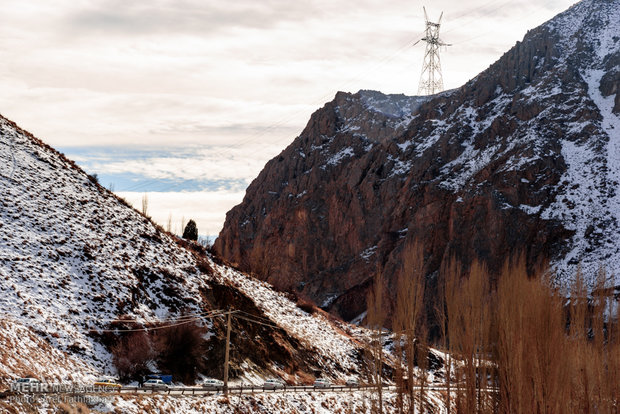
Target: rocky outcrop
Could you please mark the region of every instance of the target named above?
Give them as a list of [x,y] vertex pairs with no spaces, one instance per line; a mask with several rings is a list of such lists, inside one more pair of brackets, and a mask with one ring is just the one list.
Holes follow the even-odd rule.
[[620,146],[620,122],[618,118],[619,1],[585,0],[537,29],[531,31],[495,64],[459,89],[428,98],[387,95],[365,90],[354,94],[338,93],[333,101],[314,113],[304,131],[277,157],[269,162],[249,187],[242,203],[230,211],[214,248],[228,260],[283,289],[300,292],[348,320],[363,313],[365,293],[375,272],[383,271],[393,299],[405,245],[416,240],[423,244],[426,270],[431,288],[439,267],[454,255],[466,264],[476,257],[485,261],[493,274],[510,255],[524,254],[530,268],[550,259],[560,279],[568,277],[579,263],[592,274],[601,262],[614,272],[620,269],[620,199],[616,191],[620,174],[620,161],[615,155]]

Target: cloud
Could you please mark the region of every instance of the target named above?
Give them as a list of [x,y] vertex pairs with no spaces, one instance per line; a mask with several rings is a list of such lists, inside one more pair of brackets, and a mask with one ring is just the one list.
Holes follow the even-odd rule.
[[[356,2],[325,0],[299,2],[284,0],[236,0],[230,3],[217,0],[154,0],[142,3],[113,0],[76,0],[0,2],[0,112],[48,143],[78,158],[89,172],[97,172],[104,182],[113,182],[118,190],[136,188],[139,202],[143,190],[182,194],[206,202],[201,192],[183,193],[178,189],[208,189],[216,201],[222,187],[227,185],[235,195],[256,176],[266,161],[281,151],[301,132],[311,114],[341,90],[374,89],[389,93],[416,93],[425,45],[411,46],[425,29],[421,4],[403,0],[361,0]],[[456,88],[483,71],[532,28],[569,6],[574,0],[533,1],[483,0],[468,1],[438,0],[427,8],[431,20],[444,11],[442,38],[454,45],[441,52],[445,88]],[[171,207],[169,198],[162,197],[162,211]],[[217,202],[218,209],[228,208],[226,203]],[[198,204],[187,215],[199,213]],[[217,217],[223,220],[224,210],[218,210]],[[153,200],[153,208],[161,202]]]
[[152,157],[141,159],[127,159],[118,161],[102,159],[90,163],[90,167],[99,173],[115,174],[130,173],[142,176],[151,179],[163,179],[206,180],[212,181],[219,180],[246,180],[258,174],[268,159],[272,158],[280,151],[279,147],[264,147],[254,144],[255,152],[251,155],[247,154],[248,146],[241,149],[231,149],[227,147],[202,149],[195,149],[195,154],[176,154],[172,153],[166,156]]
[[261,170],[267,161],[280,153],[282,148],[279,144],[269,144],[260,139],[237,147],[218,146],[147,149],[139,147],[130,148],[126,147],[67,147],[61,149],[68,157],[75,160],[89,173],[96,173],[103,185],[111,185],[117,191],[149,191],[212,190],[228,188],[232,191],[243,191],[251,181]]
[[103,32],[107,34],[126,35],[164,33],[186,33],[206,35],[220,31],[228,31],[240,27],[246,28],[269,29],[283,22],[298,22],[316,17],[320,9],[315,8],[311,3],[300,4],[296,2],[282,1],[248,1],[238,0],[226,3],[219,1],[166,1],[132,2],[113,0],[89,4],[70,13],[63,22],[63,26],[80,33]]

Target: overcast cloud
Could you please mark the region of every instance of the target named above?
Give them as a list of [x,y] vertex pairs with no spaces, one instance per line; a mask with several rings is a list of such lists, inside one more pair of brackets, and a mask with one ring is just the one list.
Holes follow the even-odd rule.
[[[388,93],[416,94],[424,45],[411,46],[424,32],[423,4],[434,21],[443,10],[442,38],[453,46],[441,51],[445,88],[459,87],[495,61],[528,31],[570,6],[573,1],[493,0],[413,2],[409,0],[317,1],[294,2],[281,0],[192,1],[188,0],[110,1],[8,1],[0,0],[0,113],[80,162],[90,172],[97,172],[105,183],[139,201],[141,192],[151,192],[151,211],[157,221],[166,220],[170,214],[197,218],[201,234],[217,234],[227,210],[242,199],[243,191],[268,159],[276,155],[300,133],[312,112],[331,99],[338,90],[376,89]],[[210,196],[218,202],[205,202]]]

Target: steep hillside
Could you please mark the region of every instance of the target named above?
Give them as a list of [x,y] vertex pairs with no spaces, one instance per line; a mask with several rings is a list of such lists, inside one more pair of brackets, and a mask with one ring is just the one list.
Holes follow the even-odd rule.
[[205,368],[199,375],[222,376],[225,329],[225,318],[207,318],[210,311],[230,309],[241,311],[234,319],[231,340],[232,378],[249,382],[260,381],[260,377],[276,375],[295,383],[311,381],[315,375],[325,375],[336,379],[361,372],[363,365],[360,356],[364,331],[332,322],[321,312],[310,314],[302,310],[284,294],[276,293],[267,285],[213,260],[200,246],[185,243],[168,234],[97,183],[70,161],[6,119],[0,117],[0,311],[3,316],[0,338],[3,345],[0,355],[0,386],[19,376],[31,375],[49,380],[89,381],[101,374],[115,374],[110,349],[124,325],[136,328],[172,325],[179,316],[205,327]]
[[459,89],[428,98],[383,95],[377,92],[338,93],[333,101],[314,113],[301,135],[275,159],[271,160],[250,186],[242,203],[230,211],[215,246],[220,255],[285,290],[293,289],[314,299],[318,304],[351,320],[364,311],[364,294],[375,271],[385,270],[389,290],[395,295],[394,283],[401,267],[403,247],[417,239],[423,244],[427,274],[432,278],[444,262],[454,255],[466,264],[481,257],[495,273],[510,255],[524,253],[531,268],[549,260],[556,270],[559,282],[572,276],[580,262],[587,277],[593,276],[601,263],[611,275],[620,273],[620,48],[620,0],[585,0],[529,33],[493,65]]

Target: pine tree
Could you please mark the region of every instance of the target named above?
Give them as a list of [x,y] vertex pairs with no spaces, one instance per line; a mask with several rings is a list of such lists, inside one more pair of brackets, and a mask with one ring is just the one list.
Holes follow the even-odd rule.
[[183,234],[184,239],[196,241],[198,238],[198,232],[197,227],[195,221],[190,219],[186,226],[185,227]]

